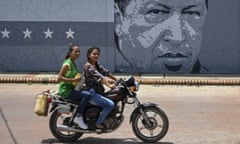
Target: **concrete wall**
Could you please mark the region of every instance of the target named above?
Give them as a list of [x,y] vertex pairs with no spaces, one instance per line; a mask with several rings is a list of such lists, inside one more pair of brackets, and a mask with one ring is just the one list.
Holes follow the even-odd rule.
[[[101,63],[107,67],[112,71],[115,71],[116,61],[115,57],[120,54],[115,49],[113,34],[114,36],[114,15],[113,0],[72,0],[70,1],[62,0],[1,0],[0,5],[0,72],[57,72],[60,68],[62,62],[67,52],[69,43],[76,43],[80,45],[82,51],[81,58],[77,61],[80,68],[86,60],[86,49],[92,46],[99,46],[102,50]],[[210,0],[207,21],[204,34],[200,58],[203,63],[210,70],[206,73],[217,74],[221,73],[228,74],[240,74],[240,28],[240,23],[239,19],[240,11],[240,0]],[[70,32],[74,31],[73,38],[65,32]],[[53,33],[48,36],[44,32],[48,30]]]
[[54,72],[59,71],[61,64],[64,59],[67,52],[69,43],[79,44],[81,49],[81,57],[77,62],[80,68],[86,61],[86,51],[89,47],[94,46],[100,47],[102,51],[100,61],[113,72],[114,70],[114,64],[113,33],[113,2],[106,0],[73,0],[69,1],[63,0],[14,0],[1,0],[0,5],[0,55],[1,53],[0,62],[0,71],[15,72]]
[[240,0],[209,0],[209,11],[206,23],[203,46],[201,54],[201,58],[209,69],[211,73],[222,73],[231,74],[235,73],[240,74],[240,18]]

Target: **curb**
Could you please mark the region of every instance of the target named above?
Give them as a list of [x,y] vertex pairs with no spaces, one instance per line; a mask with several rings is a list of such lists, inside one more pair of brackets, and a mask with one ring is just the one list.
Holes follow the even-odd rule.
[[0,83],[47,83],[45,84],[52,83],[57,83],[57,80],[54,78],[47,78],[49,77],[41,78],[33,78],[17,77],[0,77]]
[[22,75],[24,74],[3,74],[1,75],[0,76],[0,83],[46,83],[44,84],[53,83],[57,83],[57,76],[55,75],[50,75],[28,74]]
[[[135,76],[136,80],[141,84],[145,84],[166,85],[240,85],[240,77],[238,76],[233,77],[229,76],[229,77],[224,76],[219,77],[215,76],[208,76],[210,77],[202,76],[195,76],[197,77],[191,76],[145,76],[141,75],[143,76]],[[57,84],[57,75],[55,74],[4,74],[0,74],[0,83],[26,83],[30,84],[34,83],[51,84]],[[117,75],[117,77],[125,78],[128,76],[124,75]]]
[[228,79],[227,80],[221,79],[183,79],[185,78],[181,79],[147,79],[143,78],[141,79],[137,79],[141,84],[145,84],[168,85],[240,85],[240,80]]

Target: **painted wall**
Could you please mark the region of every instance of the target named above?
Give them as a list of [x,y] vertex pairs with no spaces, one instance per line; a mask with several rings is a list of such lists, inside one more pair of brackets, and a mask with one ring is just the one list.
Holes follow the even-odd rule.
[[[57,72],[60,68],[62,62],[67,52],[69,43],[78,43],[81,48],[81,56],[77,63],[81,67],[86,60],[86,49],[92,46],[98,46],[102,49],[101,58],[101,63],[107,67],[112,71],[119,71],[118,64],[122,62],[119,52],[116,49],[114,41],[114,4],[113,0],[73,0],[69,1],[63,0],[1,0],[0,5],[0,72]],[[210,0],[208,12],[204,29],[202,47],[200,51],[200,57],[202,64],[209,69],[201,73],[217,74],[221,73],[228,74],[240,74],[240,42],[239,38],[240,30],[239,28],[240,24],[239,18],[240,12],[240,0]]]
[[118,4],[115,8],[115,15],[116,19],[115,23],[116,29],[116,41],[118,41],[118,48],[120,52],[117,55],[116,66],[116,70],[120,72],[161,73],[171,73],[175,74],[190,73],[208,73],[215,74],[219,73],[230,74],[240,74],[240,66],[239,28],[240,0],[209,0],[208,7],[207,9],[205,0],[195,0],[191,1],[187,0],[183,0],[179,1],[175,0],[163,1],[159,0],[157,5],[155,1],[133,1],[125,7],[123,3]]
[[113,2],[106,0],[70,0],[72,1],[60,0],[1,0],[0,5],[0,71],[15,72],[55,72],[59,70],[67,52],[69,43],[79,44],[81,49],[81,56],[77,62],[80,67],[86,62],[86,52],[89,47],[96,46],[101,47],[101,55],[100,62],[110,69],[112,71],[114,71],[114,64],[113,57],[114,53],[113,44]]
[[202,51],[201,56],[202,61],[204,62],[207,67],[209,67],[210,73],[240,74],[240,38],[239,40],[240,34],[240,0],[210,0],[209,11],[206,23],[203,40],[203,46],[201,50]]

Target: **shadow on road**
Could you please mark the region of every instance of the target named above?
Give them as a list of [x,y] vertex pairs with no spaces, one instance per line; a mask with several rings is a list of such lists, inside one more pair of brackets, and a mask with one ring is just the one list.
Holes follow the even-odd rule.
[[[73,142],[68,142],[63,144],[113,144],[111,143],[118,144],[143,144],[144,142],[139,141],[136,139],[131,138],[121,139],[105,139],[89,137],[87,138],[77,140],[79,141]],[[41,144],[59,144],[63,142],[60,142],[56,139],[46,139],[42,140]],[[175,144],[171,142],[156,142],[158,143],[154,143],[157,144]]]

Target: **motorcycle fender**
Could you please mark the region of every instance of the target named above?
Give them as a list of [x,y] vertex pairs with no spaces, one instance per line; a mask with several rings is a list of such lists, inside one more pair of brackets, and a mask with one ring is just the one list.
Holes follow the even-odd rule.
[[148,107],[152,107],[159,108],[159,106],[157,104],[153,103],[144,103],[140,105],[136,108],[135,109],[132,113],[130,118],[130,122],[131,124],[134,118],[135,118],[138,113],[140,113],[140,109],[143,109]]
[[51,108],[51,111],[56,110],[61,113],[69,113],[71,109],[70,105],[65,105],[59,104],[61,105],[56,105]]
[[49,112],[50,113],[54,111],[58,105],[56,104],[52,104],[51,108]]

